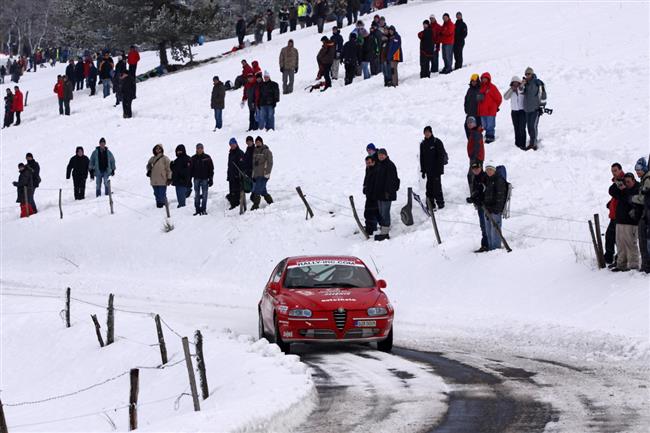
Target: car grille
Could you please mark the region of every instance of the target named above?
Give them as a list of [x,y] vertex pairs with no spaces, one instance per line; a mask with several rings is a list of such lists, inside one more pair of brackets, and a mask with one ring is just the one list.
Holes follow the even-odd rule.
[[341,309],[342,310],[337,310],[333,312],[335,322],[336,326],[339,330],[343,329],[345,326],[347,317],[347,313],[346,311]]
[[300,330],[299,332],[303,337],[317,339],[336,339],[336,335],[334,331],[330,330],[320,329],[311,329],[307,330]]

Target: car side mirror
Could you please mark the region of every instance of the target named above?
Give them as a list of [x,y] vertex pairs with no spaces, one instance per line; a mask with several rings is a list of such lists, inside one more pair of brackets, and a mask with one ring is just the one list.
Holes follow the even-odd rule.
[[385,280],[381,279],[380,278],[377,282],[377,286],[379,289],[383,289],[387,287],[387,284]]

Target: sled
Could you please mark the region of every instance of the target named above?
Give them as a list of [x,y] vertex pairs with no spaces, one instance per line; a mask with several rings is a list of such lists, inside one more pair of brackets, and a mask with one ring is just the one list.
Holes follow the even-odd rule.
[[400,212],[400,216],[402,221],[406,226],[410,226],[414,224],[414,221],[412,213],[412,198],[413,192],[410,186],[407,193],[407,204],[402,208]]
[[349,198],[354,218],[362,235],[366,238],[364,239],[369,239],[369,236],[366,231],[359,218],[355,205],[353,196],[349,196]]

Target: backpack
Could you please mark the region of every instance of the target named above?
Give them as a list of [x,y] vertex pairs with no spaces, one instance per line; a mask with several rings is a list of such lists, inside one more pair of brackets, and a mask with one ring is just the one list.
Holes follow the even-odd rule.
[[230,80],[227,80],[224,84],[224,90],[227,91],[232,89],[232,84]]
[[442,153],[442,157],[443,165],[447,165],[449,161],[448,153],[447,153],[443,143],[442,141],[436,138],[436,139],[439,143],[439,149]]
[[502,217],[505,219],[509,218],[510,214],[510,203],[512,191],[512,186],[507,180],[507,171],[505,165],[497,165],[496,168],[496,174],[502,178],[506,182],[507,188],[506,202],[505,203],[503,212]]

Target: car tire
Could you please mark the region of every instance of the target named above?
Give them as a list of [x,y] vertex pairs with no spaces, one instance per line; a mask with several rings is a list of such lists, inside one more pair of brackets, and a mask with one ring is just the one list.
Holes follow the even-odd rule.
[[260,340],[266,338],[267,338],[264,328],[263,320],[261,312],[259,312],[258,315],[258,337]]
[[391,326],[391,329],[386,339],[382,340],[377,343],[377,349],[380,351],[384,352],[389,353],[392,351],[393,345],[393,330]]
[[285,342],[283,341],[281,336],[280,333],[277,318],[275,320],[275,334],[274,343],[280,348],[283,353],[287,354],[291,353],[290,352],[291,343]]

